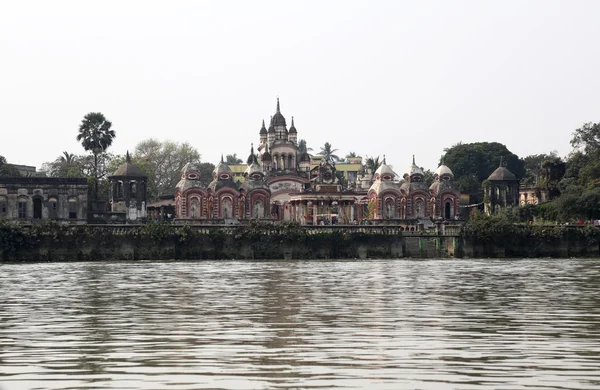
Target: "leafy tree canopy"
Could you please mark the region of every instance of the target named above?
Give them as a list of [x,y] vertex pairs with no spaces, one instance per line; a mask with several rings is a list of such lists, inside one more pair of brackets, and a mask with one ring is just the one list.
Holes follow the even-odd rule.
[[226,163],[229,164],[242,164],[243,162],[243,160],[237,156],[237,153],[232,154],[226,155],[225,160]]
[[132,161],[148,176],[148,195],[149,199],[157,199],[162,195],[173,193],[176,185],[181,177],[181,171],[187,163],[191,163],[199,165],[201,161],[201,156],[197,149],[192,146],[187,142],[181,143],[170,141],[159,141],[155,139],[149,139],[139,142],[136,146]]
[[456,181],[461,187],[463,191],[473,195],[481,196],[481,183],[488,178],[491,173],[498,168],[502,158],[503,165],[514,174],[518,179],[525,177],[525,162],[509,150],[505,145],[495,142],[481,142],[479,143],[467,143],[469,144],[458,143],[447,149],[444,158],[444,163],[451,168],[455,176]]

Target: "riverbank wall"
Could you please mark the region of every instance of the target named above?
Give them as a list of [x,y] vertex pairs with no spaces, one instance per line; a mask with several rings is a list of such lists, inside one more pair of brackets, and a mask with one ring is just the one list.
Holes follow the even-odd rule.
[[520,230],[511,237],[496,237],[492,239],[464,236],[459,229],[446,229],[442,232],[407,232],[399,226],[328,226],[304,227],[296,225],[280,226],[270,224],[246,226],[198,226],[165,224],[78,226],[58,225],[22,226],[5,224],[0,227],[0,261],[85,261],[108,260],[149,260],[176,259],[185,260],[208,259],[318,259],[421,258],[455,258],[600,257],[600,246],[596,230],[551,230],[551,234],[533,236],[524,230]]

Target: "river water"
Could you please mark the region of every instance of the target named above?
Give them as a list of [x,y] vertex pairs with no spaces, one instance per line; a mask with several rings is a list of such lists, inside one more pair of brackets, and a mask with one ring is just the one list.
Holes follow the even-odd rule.
[[600,260],[559,260],[478,260],[284,261],[111,262],[31,264],[0,264],[0,389],[255,389],[272,388],[462,389],[600,389]]

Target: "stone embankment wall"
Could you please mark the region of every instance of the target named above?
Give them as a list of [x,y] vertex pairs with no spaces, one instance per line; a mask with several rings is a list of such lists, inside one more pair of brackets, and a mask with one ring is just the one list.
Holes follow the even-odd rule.
[[426,258],[454,257],[455,236],[405,235],[400,227],[360,226],[344,227],[340,226],[283,228],[270,226],[251,227],[213,226],[181,226],[153,224],[149,225],[95,226],[77,227],[73,226],[51,227],[47,231],[42,227],[21,228],[9,239],[14,245],[0,244],[0,259],[7,261],[68,261],[91,260],[164,259],[321,259],[337,258],[342,259],[397,258],[407,257]]
[[437,258],[494,258],[553,257],[557,258],[574,257],[600,257],[600,246],[596,236],[575,231],[553,235],[551,239],[546,236],[528,238],[524,235],[517,235],[516,239],[491,240],[463,237],[456,230],[430,234],[406,232],[400,227],[388,226],[370,226],[280,227],[271,225],[249,226],[201,226],[146,224],[147,225],[65,226],[12,227],[0,226],[0,261],[55,261],[159,259],[300,259]]

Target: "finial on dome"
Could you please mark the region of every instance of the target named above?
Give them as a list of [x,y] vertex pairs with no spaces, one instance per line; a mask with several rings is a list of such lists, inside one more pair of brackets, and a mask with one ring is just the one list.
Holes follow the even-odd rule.
[[276,112],[279,113],[280,113],[280,108],[279,97],[277,97],[277,107]]
[[386,164],[386,157],[384,153],[383,158],[383,164]]
[[251,154],[254,155],[253,143],[251,143]]
[[219,162],[224,163],[223,154],[221,154],[221,161]]
[[503,156],[500,156],[500,160],[499,167],[502,167],[503,165]]
[[444,159],[445,161],[445,155],[441,155],[441,165],[445,165]]
[[127,149],[126,156],[126,161],[127,163],[131,163],[131,160],[130,155]]
[[415,165],[415,156],[413,153],[412,158],[412,164]]
[[294,118],[292,115],[291,120],[291,126],[294,127]]
[[265,128],[265,122],[263,118],[262,123],[262,127]]

